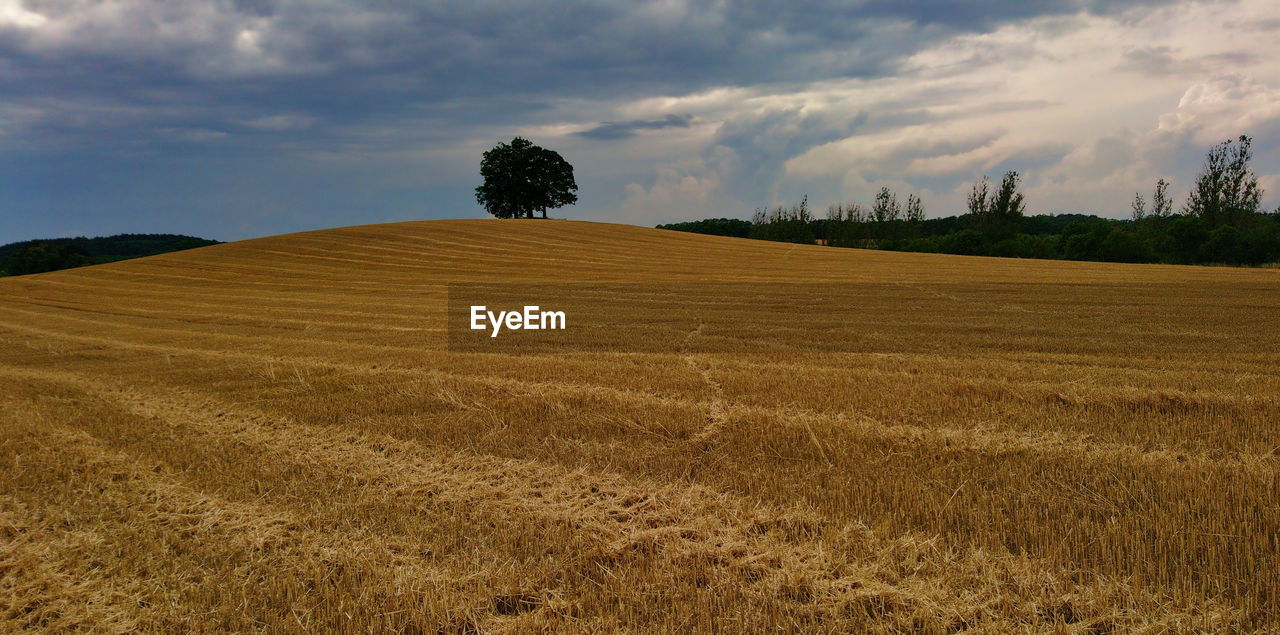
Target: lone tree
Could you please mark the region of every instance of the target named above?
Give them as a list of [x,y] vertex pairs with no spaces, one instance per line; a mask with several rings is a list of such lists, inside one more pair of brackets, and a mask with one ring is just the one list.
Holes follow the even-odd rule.
[[476,200],[492,215],[501,218],[533,218],[535,209],[541,212],[546,219],[546,209],[576,203],[577,198],[572,166],[556,152],[534,145],[527,139],[516,137],[509,143],[501,143],[484,153],[480,169],[484,182],[476,188]]
[[1210,149],[1201,172],[1196,181],[1185,205],[1185,210],[1188,215],[1199,217],[1211,228],[1227,225],[1236,225],[1258,212],[1262,191],[1259,187],[1257,178],[1249,167],[1251,139],[1242,134],[1235,142],[1225,141]]

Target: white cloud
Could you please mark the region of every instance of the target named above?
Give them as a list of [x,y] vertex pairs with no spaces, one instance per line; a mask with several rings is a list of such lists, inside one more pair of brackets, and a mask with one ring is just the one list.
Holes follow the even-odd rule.
[[1158,130],[1163,133],[1174,135],[1190,135],[1200,144],[1211,144],[1247,132],[1275,125],[1280,119],[1280,90],[1266,85],[1247,75],[1239,73],[1226,73],[1192,85],[1183,94],[1175,110],[1160,116]]
[[15,27],[25,29],[40,27],[48,21],[47,17],[40,13],[29,10],[25,8],[22,0],[0,0],[0,28],[9,27]]
[[[1149,14],[1117,18],[1091,15],[1045,18],[1007,25],[991,32],[953,38],[909,57],[903,73],[876,79],[837,80],[798,86],[789,91],[743,93],[729,89],[708,90],[686,98],[665,98],[626,105],[625,111],[653,104],[682,106],[704,121],[718,118],[747,151],[741,174],[720,174],[721,186],[737,196],[759,190],[795,193],[793,185],[809,187],[826,180],[841,197],[866,200],[882,185],[897,184],[901,191],[937,193],[930,210],[937,215],[961,212],[967,184],[982,175],[1013,168],[1022,172],[1032,212],[1082,211],[1123,216],[1134,191],[1147,192],[1159,177],[1188,184],[1208,146],[1243,133],[1255,136],[1255,149],[1280,145],[1280,67],[1272,64],[1280,49],[1268,29],[1239,29],[1269,16],[1268,2],[1247,0],[1237,3],[1187,3]],[[1259,174],[1280,173],[1280,153],[1256,152]],[[801,121],[847,122],[860,112],[870,113],[863,125],[851,127],[801,125]],[[654,188],[663,191],[676,187],[668,166],[659,165]],[[784,121],[766,114],[780,108],[794,109]],[[734,182],[744,177],[755,180],[755,189]],[[754,164],[785,166],[775,174]],[[751,199],[745,209],[773,201]]]
[[637,183],[627,184],[624,188],[624,198],[619,208],[618,220],[648,225],[712,217],[737,215],[742,207],[724,190],[721,172],[731,170],[735,158],[730,151],[721,149],[712,161],[692,160],[673,165],[664,165],[657,168],[657,178],[651,186],[645,187]]

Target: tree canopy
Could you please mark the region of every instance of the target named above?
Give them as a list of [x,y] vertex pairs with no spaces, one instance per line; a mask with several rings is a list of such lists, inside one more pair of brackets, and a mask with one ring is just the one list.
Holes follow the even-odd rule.
[[9,275],[26,275],[82,266],[89,264],[87,253],[73,246],[34,241],[12,252],[4,264],[4,272]]
[[664,229],[712,235],[717,235],[748,238],[752,227],[752,222],[743,219],[727,218],[713,218],[701,220],[657,225],[657,229]]
[[0,245],[0,275],[20,275],[116,261],[217,244],[217,241],[182,235],[164,234],[119,234],[114,236],[89,238],[83,237],[32,240]]
[[1207,154],[1204,165],[1188,197],[1185,210],[1188,215],[1199,217],[1211,228],[1227,225],[1237,226],[1258,212],[1262,193],[1255,175],[1248,165],[1251,155],[1251,138],[1242,134],[1235,142],[1225,141],[1213,147]]
[[999,241],[1011,238],[1016,234],[1024,216],[1025,206],[1024,196],[1018,189],[1021,178],[1017,171],[1009,171],[1004,176],[998,189],[992,194],[989,179],[985,176],[973,186],[967,200],[970,219],[974,228],[992,241]]
[[533,218],[536,210],[546,219],[546,210],[578,202],[572,166],[555,151],[540,147],[521,137],[514,137],[510,143],[501,143],[483,154],[480,171],[484,182],[476,190],[476,201],[497,218]]

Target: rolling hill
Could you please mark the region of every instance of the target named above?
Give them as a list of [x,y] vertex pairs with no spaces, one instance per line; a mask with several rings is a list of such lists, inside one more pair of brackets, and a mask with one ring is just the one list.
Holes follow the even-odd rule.
[[[521,631],[529,629],[715,631],[764,630],[1230,630],[1280,627],[1280,271],[1020,260],[824,248],[585,222],[474,220],[363,226],[271,237],[0,281],[0,622],[7,628]],[[600,351],[451,351],[449,294],[461,285],[496,283],[517,297],[522,286],[589,285],[598,307],[662,307],[621,311],[623,335]],[[703,346],[733,341],[732,353]]]

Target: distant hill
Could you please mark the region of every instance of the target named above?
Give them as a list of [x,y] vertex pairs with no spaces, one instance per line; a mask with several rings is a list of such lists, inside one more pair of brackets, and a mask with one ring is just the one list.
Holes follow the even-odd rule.
[[0,246],[0,275],[22,275],[117,261],[218,244],[219,241],[183,235],[165,234],[119,234],[113,236],[89,238],[85,237],[42,239],[16,242]]

